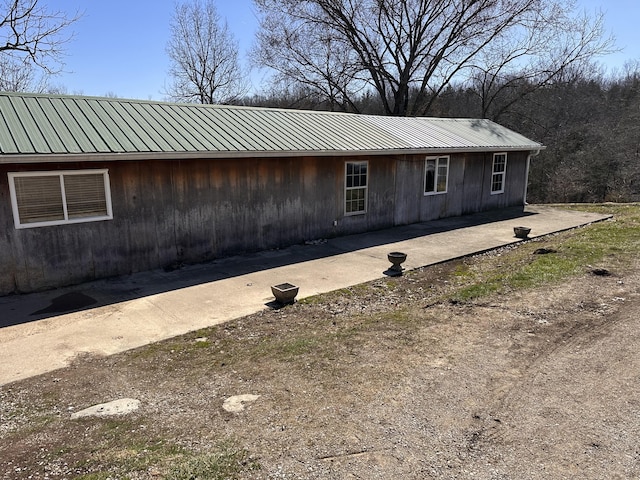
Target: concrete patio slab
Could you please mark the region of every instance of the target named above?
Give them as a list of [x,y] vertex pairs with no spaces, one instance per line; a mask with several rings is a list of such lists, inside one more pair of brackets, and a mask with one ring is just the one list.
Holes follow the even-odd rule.
[[524,209],[483,213],[416,224],[363,234],[311,242],[283,249],[227,258],[197,265],[191,265],[169,272],[159,270],[99,281],[38,293],[0,297],[0,385],[64,367],[74,358],[83,353],[109,355],[251,314],[266,308],[274,300],[269,287],[286,282],[300,287],[298,299],[385,277],[389,264],[386,253],[398,250],[408,255],[403,267],[409,270],[450,260],[522,241],[514,236],[513,227],[523,225],[531,228],[530,239],[604,220],[609,216],[542,206],[529,206]]

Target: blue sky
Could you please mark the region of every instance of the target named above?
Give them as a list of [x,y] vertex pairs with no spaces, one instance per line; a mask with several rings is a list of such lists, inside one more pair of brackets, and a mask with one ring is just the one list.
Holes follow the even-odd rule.
[[[43,5],[72,14],[78,11],[83,12],[82,18],[74,25],[75,39],[67,45],[66,72],[53,80],[53,84],[64,87],[68,93],[100,96],[114,94],[122,98],[130,98],[164,100],[163,87],[167,79],[169,64],[165,49],[169,34],[169,26],[175,4],[174,0],[41,0]],[[629,59],[640,59],[640,36],[637,31],[640,20],[640,2],[636,0],[577,0],[578,8],[592,12],[598,8],[606,12],[606,29],[616,37],[618,47],[625,49],[622,53],[612,55],[602,60],[611,68],[621,67]],[[216,4],[220,15],[227,20],[231,30],[240,44],[241,53],[250,48],[257,22],[253,0],[219,0]],[[259,89],[260,75],[253,75],[254,87]]]

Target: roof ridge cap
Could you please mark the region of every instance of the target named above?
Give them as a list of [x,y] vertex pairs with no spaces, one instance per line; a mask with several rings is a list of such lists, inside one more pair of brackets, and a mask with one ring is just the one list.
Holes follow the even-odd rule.
[[12,97],[58,99],[74,101],[83,100],[88,100],[121,103],[133,103],[159,105],[163,105],[184,108],[204,108],[238,110],[271,111],[276,111],[288,113],[305,114],[331,115],[338,116],[362,116],[362,114],[347,112],[338,112],[322,110],[299,109],[279,107],[271,107],[244,105],[218,104],[207,104],[183,102],[175,102],[164,100],[141,99],[99,96],[52,93],[30,92],[20,92],[0,91],[0,96]]

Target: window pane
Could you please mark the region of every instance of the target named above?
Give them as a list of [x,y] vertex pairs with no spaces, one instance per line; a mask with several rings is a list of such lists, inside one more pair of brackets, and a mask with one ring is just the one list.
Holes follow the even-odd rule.
[[432,193],[446,193],[447,189],[448,175],[448,169],[449,157],[440,157],[436,158],[427,158],[425,161],[425,194]]
[[446,172],[445,170],[445,174],[441,175],[438,176],[438,180],[437,189],[438,192],[445,192],[447,188],[447,179]]
[[435,160],[427,160],[426,163],[425,189],[425,192],[435,192]]
[[507,156],[506,154],[495,154],[493,158],[492,174],[492,178],[491,189],[492,193],[502,193],[504,189],[504,183],[506,170]]
[[447,188],[448,166],[448,158],[440,158],[438,161],[438,177],[437,192],[446,192]]
[[366,211],[367,162],[346,162],[345,189],[345,213],[358,213]]
[[353,187],[353,176],[351,175],[347,175],[346,180],[346,187],[349,188]]
[[32,176],[18,177],[14,178],[14,183],[19,217],[22,224],[60,220],[64,220],[64,214],[60,183],[60,178],[57,174],[53,176]]
[[346,203],[345,208],[347,213],[349,213],[365,211],[365,201],[366,189],[362,188],[357,189],[346,190]]
[[99,217],[108,215],[107,204],[105,195],[104,176],[101,174],[81,174],[77,175],[65,175],[64,180],[68,217],[69,219],[89,217]]
[[500,191],[502,190],[503,180],[503,174],[495,174],[493,175],[492,184],[492,190],[493,192]]

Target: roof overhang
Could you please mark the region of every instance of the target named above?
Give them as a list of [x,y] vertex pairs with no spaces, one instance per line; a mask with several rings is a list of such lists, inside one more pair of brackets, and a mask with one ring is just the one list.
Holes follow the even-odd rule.
[[103,162],[126,161],[163,160],[185,160],[198,159],[205,160],[247,158],[334,157],[430,155],[464,153],[483,153],[516,151],[536,153],[547,147],[540,145],[486,147],[452,148],[366,150],[345,150],[341,151],[329,150],[297,151],[204,151],[182,152],[90,153],[66,154],[28,154],[0,155],[0,164],[70,163],[77,162]]

